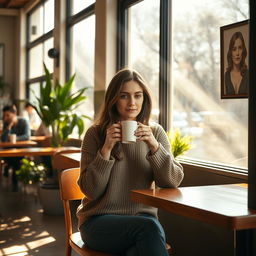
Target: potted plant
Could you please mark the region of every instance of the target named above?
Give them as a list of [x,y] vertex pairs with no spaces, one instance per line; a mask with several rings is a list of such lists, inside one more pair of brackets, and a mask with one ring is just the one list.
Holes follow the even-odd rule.
[[17,179],[23,184],[25,193],[29,193],[32,189],[33,194],[37,196],[37,187],[38,183],[43,182],[44,178],[45,178],[47,169],[45,165],[41,163],[42,164],[37,164],[33,161],[32,160],[27,158],[23,158],[21,161],[20,169],[15,172],[17,176]]
[[[54,81],[53,82],[49,71],[44,63],[45,77],[44,82],[40,84],[40,95],[36,97],[36,102],[33,104],[38,114],[41,119],[44,126],[50,128],[51,134],[51,145],[57,147],[62,146],[69,138],[75,128],[77,128],[78,134],[79,139],[84,131],[84,125],[83,118],[91,119],[87,116],[78,114],[75,110],[83,103],[86,98],[83,94],[88,87],[85,87],[74,92],[72,90],[75,74],[65,83],[61,85],[58,80]],[[52,172],[51,160],[44,158],[48,160],[46,164],[49,168],[48,177],[53,176],[57,177],[56,173]]]
[[167,131],[168,140],[169,140],[171,147],[171,151],[175,159],[176,158],[183,154],[191,148],[192,136],[187,135],[181,136],[181,134],[179,130],[177,129],[175,129],[173,133],[169,131]]
[[[62,146],[68,139],[76,127],[77,129],[79,139],[84,130],[84,125],[83,118],[91,119],[85,115],[80,115],[79,113],[75,112],[80,105],[84,103],[86,96],[83,95],[87,87],[80,89],[75,92],[73,92],[72,88],[75,76],[74,74],[65,84],[61,85],[58,80],[54,81],[53,82],[49,71],[44,63],[45,78],[44,82],[40,84],[40,95],[36,99],[36,103],[33,104],[45,127],[49,127],[51,132],[51,145],[57,147]],[[50,214],[63,214],[63,208],[60,200],[59,195],[57,175],[57,171],[53,170],[51,158],[47,157],[43,157],[48,168],[47,176],[45,182],[40,186],[39,193],[40,200],[44,209],[44,212]]]
[[83,118],[91,119],[90,117],[85,115],[81,115],[75,111],[83,103],[86,98],[83,94],[88,87],[85,87],[75,92],[72,92],[72,88],[75,76],[75,74],[63,85],[60,84],[58,80],[52,81],[50,73],[45,64],[44,65],[45,77],[45,81],[40,84],[40,96],[36,97],[36,101],[35,108],[42,121],[45,126],[50,128],[52,134],[51,141],[52,146],[61,146],[68,139],[70,134],[72,134],[74,128],[78,128],[78,133],[79,139],[82,134],[84,130],[84,125]]

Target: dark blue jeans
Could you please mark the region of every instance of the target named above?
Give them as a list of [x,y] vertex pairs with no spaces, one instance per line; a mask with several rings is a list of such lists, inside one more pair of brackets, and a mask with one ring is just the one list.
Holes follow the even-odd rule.
[[168,256],[165,246],[165,236],[163,228],[157,219],[151,215],[143,214],[134,216],[126,215],[102,215],[94,216],[87,220],[80,228],[81,236],[82,238],[90,248],[107,253],[130,256]]

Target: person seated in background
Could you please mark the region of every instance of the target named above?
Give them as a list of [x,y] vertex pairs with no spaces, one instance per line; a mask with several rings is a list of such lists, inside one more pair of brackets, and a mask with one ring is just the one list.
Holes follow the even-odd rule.
[[31,130],[31,134],[34,135],[38,129],[41,123],[41,120],[34,107],[31,103],[27,102],[25,106],[24,117],[28,119],[30,128]]
[[[22,141],[29,140],[30,134],[30,130],[28,120],[24,118],[17,116],[17,110],[15,106],[13,105],[8,105],[3,108],[3,129],[1,137],[1,141],[6,143],[9,139],[10,134],[16,134],[16,140],[18,141]],[[13,169],[12,176],[13,191],[17,191],[17,180],[15,172],[17,170],[20,168],[20,163],[21,157],[13,157],[11,158],[4,158],[4,160],[7,164],[4,171],[4,175],[8,177],[8,172],[10,167]]]
[[17,141],[22,141],[29,140],[30,134],[30,130],[28,121],[24,118],[17,116],[17,110],[15,106],[13,105],[8,105],[3,108],[3,131],[1,136],[1,140],[4,142],[8,141],[10,133],[11,134],[16,134],[17,136]]

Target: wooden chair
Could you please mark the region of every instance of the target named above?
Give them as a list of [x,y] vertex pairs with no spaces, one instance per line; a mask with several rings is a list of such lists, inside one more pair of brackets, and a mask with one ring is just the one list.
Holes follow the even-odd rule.
[[73,168],[60,172],[59,178],[60,188],[60,196],[62,201],[63,199],[64,212],[66,231],[66,256],[71,256],[71,249],[74,249],[79,255],[86,256],[114,256],[109,254],[108,254],[93,250],[87,247],[83,242],[80,235],[80,232],[72,233],[72,222],[69,201],[72,200],[78,200],[83,199],[84,195],[77,184],[77,180],[79,175],[79,168]]
[[[93,250],[87,247],[83,242],[80,235],[80,232],[72,233],[72,221],[70,209],[69,201],[74,200],[78,200],[83,199],[84,195],[81,191],[77,183],[78,178],[79,174],[79,168],[72,168],[63,171],[59,173],[60,193],[60,197],[63,202],[66,231],[66,256],[71,256],[71,249],[73,248],[79,255],[86,256],[115,256],[108,254]],[[165,244],[168,251],[169,255],[171,255],[171,248],[169,244]]]

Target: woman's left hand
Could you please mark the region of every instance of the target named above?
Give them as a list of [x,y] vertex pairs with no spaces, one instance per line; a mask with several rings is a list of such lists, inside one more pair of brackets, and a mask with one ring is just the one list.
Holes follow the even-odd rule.
[[151,127],[143,124],[139,122],[138,121],[138,126],[135,132],[135,136],[137,137],[137,141],[144,141],[148,146],[152,154],[156,152],[159,146],[159,144],[157,140],[155,138],[152,132],[152,131]]

